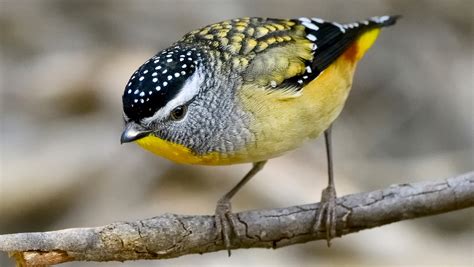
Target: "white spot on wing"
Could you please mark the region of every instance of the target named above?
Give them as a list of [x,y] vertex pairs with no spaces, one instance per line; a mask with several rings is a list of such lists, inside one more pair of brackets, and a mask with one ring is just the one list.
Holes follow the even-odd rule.
[[345,33],[345,31],[344,27],[340,24],[336,22],[332,22],[333,25],[339,28],[342,33]]
[[391,16],[388,16],[384,15],[386,16],[376,17],[372,17],[371,20],[377,23],[383,23],[391,18],[389,17]]
[[326,22],[322,19],[320,18],[316,18],[315,17],[311,18],[312,21],[322,24]]
[[298,19],[302,22],[311,22],[311,20],[310,19],[305,17],[302,17]]
[[312,34],[308,34],[307,36],[306,34],[306,38],[310,40],[310,41],[314,41],[313,42],[317,40],[316,36]]
[[309,29],[316,31],[319,30],[319,27],[314,24],[315,23],[307,22],[303,22],[302,25]]

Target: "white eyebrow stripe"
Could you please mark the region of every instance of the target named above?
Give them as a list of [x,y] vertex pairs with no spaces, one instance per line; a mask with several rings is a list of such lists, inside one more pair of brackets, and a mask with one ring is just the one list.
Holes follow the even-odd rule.
[[148,125],[152,122],[158,119],[162,119],[168,117],[171,111],[178,106],[185,104],[193,98],[199,93],[201,85],[204,81],[204,76],[197,68],[192,76],[188,78],[178,94],[172,99],[163,107],[157,111],[155,113],[153,116],[146,118],[142,119],[143,124]]

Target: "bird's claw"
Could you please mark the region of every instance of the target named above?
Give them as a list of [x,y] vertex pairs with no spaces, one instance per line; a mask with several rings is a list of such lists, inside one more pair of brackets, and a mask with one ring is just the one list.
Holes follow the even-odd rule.
[[[334,186],[329,186],[322,191],[321,203],[318,216],[316,222],[314,226],[314,231],[320,231],[325,229],[326,233],[326,237],[328,248],[331,244],[331,239],[336,236],[336,192]],[[323,224],[324,218],[325,220]]]
[[229,200],[225,198],[223,198],[218,201],[216,208],[215,215],[216,229],[218,234],[222,239],[228,252],[228,256],[231,257],[231,239],[232,233],[239,237],[239,233],[235,227],[235,220],[236,222],[235,214],[232,213],[231,208],[231,204]]

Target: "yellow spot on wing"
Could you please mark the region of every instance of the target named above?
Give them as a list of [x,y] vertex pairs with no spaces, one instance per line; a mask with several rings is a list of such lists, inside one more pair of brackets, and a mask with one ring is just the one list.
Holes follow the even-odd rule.
[[258,52],[262,51],[268,47],[268,44],[265,42],[259,42],[258,46],[256,50]]
[[253,39],[248,39],[246,43],[245,50],[241,52],[244,54],[247,54],[254,49],[257,44],[257,41]]
[[258,27],[256,30],[255,37],[258,38],[259,38],[266,35],[267,33],[268,35],[269,30],[263,27]]

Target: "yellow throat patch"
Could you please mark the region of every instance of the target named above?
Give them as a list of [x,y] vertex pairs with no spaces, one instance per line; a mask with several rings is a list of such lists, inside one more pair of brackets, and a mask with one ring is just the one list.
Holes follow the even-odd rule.
[[218,153],[214,152],[203,155],[199,155],[194,153],[188,148],[182,145],[170,142],[162,139],[152,135],[150,135],[136,141],[137,144],[143,148],[157,155],[178,163],[185,164],[213,165],[224,165],[236,163],[239,161],[239,156],[228,157],[224,157]]

